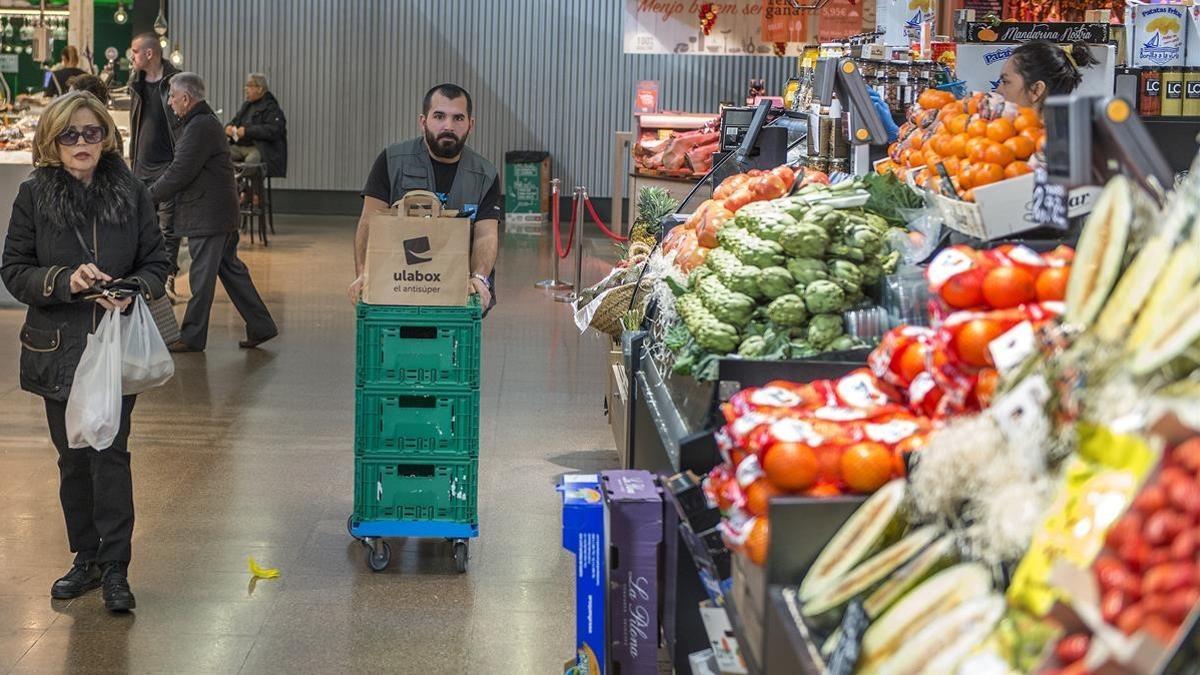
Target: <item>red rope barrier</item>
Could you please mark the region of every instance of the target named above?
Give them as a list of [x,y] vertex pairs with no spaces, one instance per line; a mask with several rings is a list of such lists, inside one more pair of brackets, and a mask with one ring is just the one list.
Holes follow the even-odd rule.
[[602,231],[607,236],[611,239],[618,242],[623,242],[628,241],[628,237],[619,235],[613,232],[602,222],[590,200],[585,197],[585,203],[591,216],[596,224]]
[[565,259],[569,255],[572,248],[577,226],[576,219],[578,194],[572,200],[572,205],[571,209],[572,217],[570,224],[570,234],[565,250],[562,245],[560,226],[560,219],[557,207],[557,202],[553,214],[553,226],[554,242],[556,253],[560,259]]

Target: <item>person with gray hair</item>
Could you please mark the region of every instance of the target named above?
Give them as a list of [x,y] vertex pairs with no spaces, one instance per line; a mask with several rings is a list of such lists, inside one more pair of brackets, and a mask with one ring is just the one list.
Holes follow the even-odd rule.
[[221,123],[205,99],[205,83],[196,73],[180,72],[171,79],[168,103],[178,119],[174,159],[163,174],[149,188],[156,201],[175,200],[175,232],[187,238],[188,250],[193,261],[189,272],[189,283],[192,293],[181,326],[181,339],[167,346],[173,352],[201,352],[206,348],[209,319],[218,277],[246,326],[246,339],[238,343],[243,348],[254,348],[279,334],[277,327],[251,279],[248,269],[237,255],[240,218],[235,174],[229,145],[225,143]]
[[232,145],[233,161],[253,164],[262,163],[266,164],[266,175],[273,177],[286,177],[288,155],[286,119],[276,98],[269,90],[266,76],[261,73],[252,73],[247,76],[244,87],[245,101],[238,112],[225,128],[225,133]]

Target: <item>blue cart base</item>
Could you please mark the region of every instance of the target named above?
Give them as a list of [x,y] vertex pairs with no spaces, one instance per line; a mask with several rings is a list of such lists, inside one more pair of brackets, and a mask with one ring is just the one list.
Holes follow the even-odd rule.
[[377,572],[384,570],[390,561],[390,547],[384,538],[389,537],[397,538],[406,537],[444,538],[453,545],[453,558],[458,572],[462,573],[466,571],[469,558],[469,539],[478,536],[478,524],[426,521],[378,520],[356,522],[351,515],[347,522],[347,528],[350,535],[364,545],[367,550],[367,564],[370,569]]

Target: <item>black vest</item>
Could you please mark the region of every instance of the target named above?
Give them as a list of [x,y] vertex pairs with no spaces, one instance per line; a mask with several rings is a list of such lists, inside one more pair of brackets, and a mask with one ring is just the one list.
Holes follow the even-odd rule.
[[[422,136],[414,139],[389,146],[386,151],[391,189],[391,204],[395,203],[411,190],[425,190],[437,193],[431,157]],[[462,211],[465,205],[478,206],[499,174],[492,164],[470,148],[464,147],[458,165],[457,172],[447,199],[446,208]]]

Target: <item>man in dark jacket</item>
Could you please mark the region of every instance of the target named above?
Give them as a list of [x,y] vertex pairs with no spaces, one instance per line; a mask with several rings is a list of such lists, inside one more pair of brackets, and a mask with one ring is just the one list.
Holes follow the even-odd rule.
[[[163,60],[162,47],[155,33],[142,33],[133,39],[131,45],[133,72],[129,84],[131,99],[130,132],[130,160],[134,175],[148,185],[161,176],[173,159],[175,144],[172,129],[174,119],[167,102],[170,81],[179,71],[170,63]],[[178,258],[180,239],[173,226],[173,203],[168,200],[157,203],[159,224],[164,234],[170,267],[167,288],[168,295],[175,300],[174,277],[178,271]]]
[[206,345],[209,317],[218,277],[247,326],[247,338],[238,344],[244,348],[252,348],[278,335],[277,327],[251,280],[247,267],[237,256],[239,211],[235,176],[230,154],[219,120],[205,100],[205,84],[195,73],[184,72],[173,76],[168,102],[178,119],[174,158],[161,177],[149,187],[155,201],[175,200],[174,224],[178,235],[188,237],[188,249],[193,261],[188,275],[192,293],[181,327],[182,339],[168,347],[174,352],[204,351]]
[[277,100],[269,90],[266,76],[260,73],[250,73],[244,86],[245,102],[225,130],[232,146],[231,150],[234,161],[252,163],[266,162],[267,175],[273,177],[286,177],[288,154],[286,120]]

